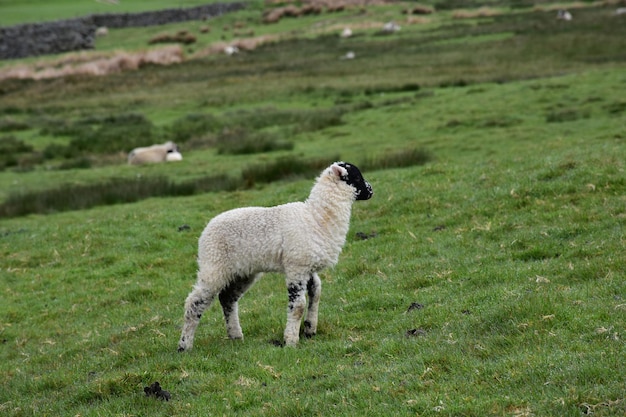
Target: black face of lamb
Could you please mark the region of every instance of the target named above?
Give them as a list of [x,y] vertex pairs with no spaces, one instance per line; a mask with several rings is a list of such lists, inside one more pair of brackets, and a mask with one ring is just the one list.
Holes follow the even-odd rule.
[[363,177],[360,171],[356,166],[349,163],[343,162],[337,163],[348,171],[348,175],[342,177],[341,179],[356,189],[356,200],[366,200],[370,199],[373,195],[373,191],[371,186]]

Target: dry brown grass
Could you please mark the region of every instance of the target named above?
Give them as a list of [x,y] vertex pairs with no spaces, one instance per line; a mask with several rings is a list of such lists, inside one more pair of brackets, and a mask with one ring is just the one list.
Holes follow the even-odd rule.
[[574,9],[586,7],[590,4],[589,3],[575,2],[571,2],[569,3],[565,2],[561,3],[542,5],[537,5],[533,7],[533,11],[556,11],[562,9],[566,10],[569,9]]
[[175,34],[165,33],[158,34],[151,38],[148,43],[150,44],[163,43],[181,43],[186,45],[188,44],[195,43],[197,39],[194,35],[187,31],[183,30],[176,33]]
[[432,21],[428,18],[419,16],[408,16],[406,20],[406,24],[410,25],[419,24],[426,24],[431,22]]
[[4,67],[0,71],[0,80],[9,78],[28,79],[41,79],[56,78],[71,75],[88,75],[99,76],[131,70],[135,70],[146,64],[169,65],[182,62],[184,58],[182,47],[174,45],[131,53],[119,51],[111,53],[85,52],[71,53],[54,60],[45,59],[29,64],[22,64]]
[[435,12],[434,8],[430,6],[419,5],[415,5],[403,10],[402,13],[412,15],[410,14],[417,15],[426,15],[431,14]]
[[456,10],[452,12],[452,17],[455,19],[460,19],[479,18],[496,16],[502,14],[502,12],[498,10],[492,8],[486,7],[482,7],[475,10]]
[[339,0],[341,1],[333,0],[305,0],[301,1],[297,0],[266,0],[265,3],[266,5],[271,6],[279,4],[292,3],[301,3],[304,5],[310,5],[317,6],[325,8],[330,7],[336,7],[337,5],[350,6],[359,6],[376,5],[398,3],[400,2],[396,0]]
[[280,7],[272,7],[276,4],[292,3],[295,1],[282,1],[278,2],[274,0],[268,0],[265,4],[271,7],[264,13],[263,20],[264,23],[276,23],[281,19],[287,17],[297,17],[310,14],[318,14],[324,12],[330,13],[343,11],[347,9],[375,5],[388,4],[398,2],[393,0],[343,0],[339,1],[327,0],[305,0],[300,7],[290,4]]

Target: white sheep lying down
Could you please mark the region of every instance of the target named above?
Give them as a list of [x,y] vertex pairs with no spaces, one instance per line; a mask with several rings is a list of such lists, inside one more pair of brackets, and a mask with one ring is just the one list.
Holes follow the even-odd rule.
[[363,177],[357,167],[349,163],[337,162],[324,170],[317,179],[307,200],[303,202],[295,202],[267,208],[257,207],[239,208],[222,213],[211,220],[200,236],[198,259],[199,269],[195,286],[186,299],[183,329],[178,346],[178,352],[192,349],[195,332],[202,314],[218,295],[224,315],[228,336],[232,339],[243,339],[243,333],[239,322],[238,301],[263,272],[280,272],[285,274],[288,294],[288,311],[284,339],[286,346],[296,346],[308,296],[308,309],[304,323],[305,336],[310,337],[316,333],[321,284],[318,272],[325,268],[336,265],[348,231],[352,205],[355,200],[368,200],[373,194],[371,186]]
[[128,163],[132,165],[138,165],[150,163],[156,163],[170,161],[178,161],[182,160],[182,156],[179,152],[178,147],[174,142],[169,141],[162,144],[158,144],[146,147],[141,147],[133,149],[128,155]]

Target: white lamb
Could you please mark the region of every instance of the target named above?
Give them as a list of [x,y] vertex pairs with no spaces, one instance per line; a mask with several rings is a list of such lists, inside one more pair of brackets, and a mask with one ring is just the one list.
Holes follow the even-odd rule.
[[281,272],[285,274],[288,293],[288,311],[284,339],[286,346],[296,346],[299,339],[299,332],[306,305],[306,295],[309,300],[308,309],[304,326],[304,333],[308,338],[316,333],[321,285],[318,271],[336,265],[348,231],[352,204],[356,200],[368,200],[373,194],[371,186],[363,177],[357,167],[349,163],[337,162],[324,170],[317,179],[307,200],[303,202],[295,202],[267,208],[257,207],[238,208],[223,213],[210,220],[199,239],[198,270],[197,282],[186,300],[183,328],[177,351],[192,349],[195,331],[203,314],[217,295],[222,307],[228,335],[232,339],[242,339],[243,335],[239,320],[238,301],[263,272]]
[[561,9],[562,10],[558,10],[556,19],[557,18],[559,20],[571,21],[572,19],[572,15],[569,11]]
[[154,145],[147,147],[141,147],[133,149],[128,156],[128,163],[132,165],[139,165],[149,163],[155,163],[164,162],[170,160],[182,160],[182,154],[179,159],[168,159],[168,153],[178,153],[178,146],[173,142],[169,141],[163,144]]
[[348,38],[352,36],[353,34],[352,30],[349,28],[344,28],[340,35],[341,38]]
[[229,45],[224,48],[224,53],[229,56],[239,53],[239,49],[237,46]]
[[391,21],[386,23],[383,25],[383,32],[386,33],[394,33],[400,31],[401,29],[400,25],[399,25],[395,22]]

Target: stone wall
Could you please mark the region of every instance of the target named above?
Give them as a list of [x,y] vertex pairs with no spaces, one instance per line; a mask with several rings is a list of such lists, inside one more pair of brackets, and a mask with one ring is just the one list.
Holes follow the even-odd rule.
[[169,9],[138,13],[108,14],[93,15],[90,17],[95,25],[99,27],[118,28],[151,26],[179,22],[204,19],[243,9],[247,3],[241,2],[234,2],[232,3],[222,3],[210,4],[191,8],[177,9]]
[[37,24],[27,24],[4,28],[0,28],[0,59],[10,59],[58,53],[93,48],[94,44],[96,26],[88,19],[73,19]]
[[150,26],[179,22],[204,19],[239,10],[247,5],[243,2],[213,4],[181,9],[170,9],[139,13],[105,14],[92,15],[81,18],[33,24],[26,24],[9,27],[0,27],[0,59],[11,59],[89,49],[94,48],[95,32],[98,27],[116,28]]

